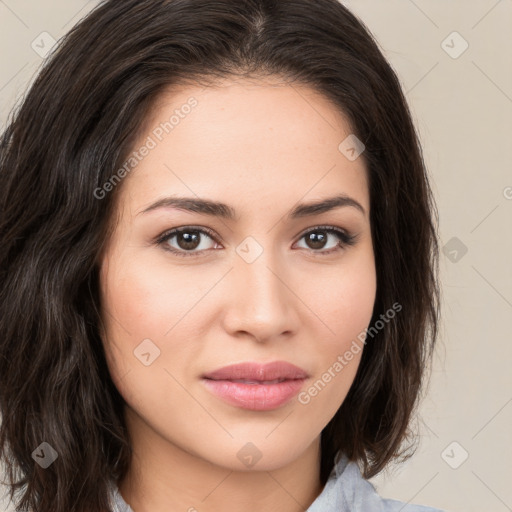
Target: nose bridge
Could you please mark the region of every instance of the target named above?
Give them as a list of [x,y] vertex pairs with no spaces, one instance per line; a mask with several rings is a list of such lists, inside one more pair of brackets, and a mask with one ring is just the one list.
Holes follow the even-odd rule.
[[238,278],[237,280],[247,292],[247,299],[260,309],[274,310],[280,307],[286,298],[286,294],[285,287],[283,283],[285,276],[281,276],[282,270],[282,265],[278,262],[274,251],[269,247],[259,250],[259,256],[256,252],[258,248],[250,245],[251,258],[247,258],[240,256],[235,266],[235,271]]
[[251,333],[258,339],[267,338],[293,328],[293,295],[285,284],[287,280],[285,267],[271,247],[264,247],[254,239],[248,238],[237,247],[237,254],[232,275],[232,292],[228,307],[229,329],[234,330],[241,330]]

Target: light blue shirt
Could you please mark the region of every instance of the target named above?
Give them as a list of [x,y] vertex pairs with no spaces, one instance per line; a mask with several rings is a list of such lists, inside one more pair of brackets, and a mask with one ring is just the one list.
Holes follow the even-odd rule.
[[[362,477],[358,465],[354,462],[348,462],[347,457],[343,454],[334,467],[328,480],[321,493],[306,511],[309,512],[445,512],[441,510],[426,506],[410,504],[397,500],[381,498],[377,493],[372,483]],[[112,481],[111,486],[111,507],[114,512],[134,512],[130,506],[123,500],[116,485]]]

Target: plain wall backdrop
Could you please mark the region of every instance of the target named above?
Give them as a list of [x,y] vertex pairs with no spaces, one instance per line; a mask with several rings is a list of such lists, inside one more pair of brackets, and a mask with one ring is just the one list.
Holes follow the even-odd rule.
[[[422,142],[439,211],[441,248],[442,324],[430,385],[419,409],[420,446],[415,456],[405,464],[395,467],[371,480],[382,496],[439,507],[451,512],[512,511],[512,378],[510,368],[512,357],[512,68],[512,0],[349,0],[342,2],[359,17],[376,37],[383,52],[399,76],[408,99]],[[57,40],[97,4],[97,0],[0,0],[0,123],[3,130],[9,112],[33,80],[53,40]],[[0,509],[10,511],[14,508],[1,501],[5,488],[0,486]]]

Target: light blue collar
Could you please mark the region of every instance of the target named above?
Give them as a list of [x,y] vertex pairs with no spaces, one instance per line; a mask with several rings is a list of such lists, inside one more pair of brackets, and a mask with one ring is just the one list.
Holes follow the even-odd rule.
[[424,506],[411,504],[396,500],[382,498],[377,493],[372,483],[363,478],[358,465],[354,462],[350,462],[344,453],[341,457],[337,457],[337,461],[323,490],[306,512],[443,512],[442,510]]

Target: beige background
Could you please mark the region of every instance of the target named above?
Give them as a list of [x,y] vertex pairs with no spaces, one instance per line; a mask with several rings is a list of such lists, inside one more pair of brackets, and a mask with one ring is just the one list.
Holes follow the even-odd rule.
[[[443,300],[442,328],[429,391],[421,406],[421,445],[412,461],[372,480],[382,496],[439,507],[451,512],[512,511],[512,378],[510,368],[512,352],[512,164],[512,0],[346,0],[346,4],[373,32],[402,82],[421,136],[439,208],[441,241],[444,248],[441,257]],[[43,60],[31,47],[43,31],[58,39],[98,2],[75,0],[0,0],[0,120],[3,128],[9,111],[34,77]]]

